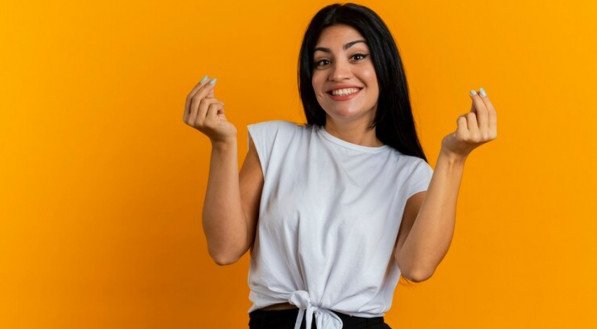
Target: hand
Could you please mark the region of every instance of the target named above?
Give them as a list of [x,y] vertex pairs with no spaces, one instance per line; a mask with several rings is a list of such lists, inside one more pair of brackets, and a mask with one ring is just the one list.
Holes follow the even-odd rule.
[[481,95],[472,89],[470,94],[472,101],[471,111],[466,114],[459,116],[457,120],[457,130],[443,138],[441,152],[453,158],[464,160],[473,149],[489,141],[494,140],[497,136],[497,116],[494,108],[483,88],[481,88]]
[[209,80],[206,75],[203,80],[196,85],[186,98],[185,109],[183,120],[186,124],[198,130],[210,138],[212,143],[219,142],[227,142],[236,139],[237,133],[236,127],[226,119],[224,111],[224,103],[215,98],[214,91],[216,78]]

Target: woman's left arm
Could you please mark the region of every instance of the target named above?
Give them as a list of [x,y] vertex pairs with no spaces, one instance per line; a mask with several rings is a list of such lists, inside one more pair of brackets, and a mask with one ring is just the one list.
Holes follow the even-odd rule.
[[482,87],[479,94],[471,90],[472,105],[471,111],[458,117],[456,131],[444,137],[441,150],[427,191],[415,194],[408,200],[404,211],[403,228],[409,231],[400,233],[405,235],[402,243],[399,238],[395,252],[396,261],[404,276],[415,282],[426,280],[431,276],[447,252],[453,236],[455,221],[457,198],[466,159],[473,149],[497,137],[497,120],[496,111]]

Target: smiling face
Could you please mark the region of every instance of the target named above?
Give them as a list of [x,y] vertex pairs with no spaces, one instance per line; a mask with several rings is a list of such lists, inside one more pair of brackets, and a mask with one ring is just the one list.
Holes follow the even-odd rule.
[[325,28],[322,32],[317,42],[313,56],[314,68],[312,78],[312,85],[318,102],[325,111],[328,119],[343,121],[366,120],[368,125],[374,119],[379,93],[379,89],[376,75],[369,49],[363,36],[355,29],[347,25],[335,25]]

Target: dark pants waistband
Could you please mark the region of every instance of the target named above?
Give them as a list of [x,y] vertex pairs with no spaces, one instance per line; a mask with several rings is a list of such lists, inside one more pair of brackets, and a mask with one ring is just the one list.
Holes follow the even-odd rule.
[[[298,315],[299,309],[269,310],[255,310],[249,313],[250,320],[249,325],[249,329],[293,329]],[[343,321],[343,329],[371,328],[372,329],[391,329],[384,321],[384,317],[379,317],[369,318],[353,316],[331,310]],[[306,322],[304,318],[300,329],[305,329]],[[311,329],[317,329],[314,321],[313,320]]]

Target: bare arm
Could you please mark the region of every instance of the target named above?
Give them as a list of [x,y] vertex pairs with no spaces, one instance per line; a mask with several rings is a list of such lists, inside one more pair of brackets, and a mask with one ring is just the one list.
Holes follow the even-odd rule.
[[395,253],[396,260],[403,276],[411,281],[418,282],[428,279],[433,273],[448,251],[454,232],[457,197],[463,171],[464,162],[452,161],[445,156],[440,155],[434,173],[427,191],[417,193],[407,201]]
[[207,239],[209,253],[216,263],[220,265],[225,265],[234,263],[252,247],[259,208],[260,197],[263,184],[263,176],[253,141],[250,139],[250,147],[239,176],[237,168],[237,144],[213,145],[209,179],[203,211],[203,228]]
[[472,90],[470,94],[473,102],[471,111],[457,119],[458,129],[442,139],[442,148],[430,183],[427,191],[415,194],[407,201],[399,234],[394,253],[398,265],[405,277],[416,282],[422,281],[430,278],[448,250],[454,233],[457,199],[463,173],[465,161],[472,150],[480,145],[497,138],[497,118],[495,109],[482,88],[481,95]]
[[215,78],[208,82],[206,75],[203,80],[196,85],[187,97],[183,119],[185,123],[201,132],[210,138],[212,144],[209,177],[203,208],[202,223],[208,246],[209,254],[217,264],[224,265],[236,262],[252,245],[258,213],[258,209],[263,181],[263,176],[255,147],[251,139],[249,150],[240,175],[238,171],[237,144],[237,131],[234,125],[226,119],[223,102],[216,99],[214,94]]

